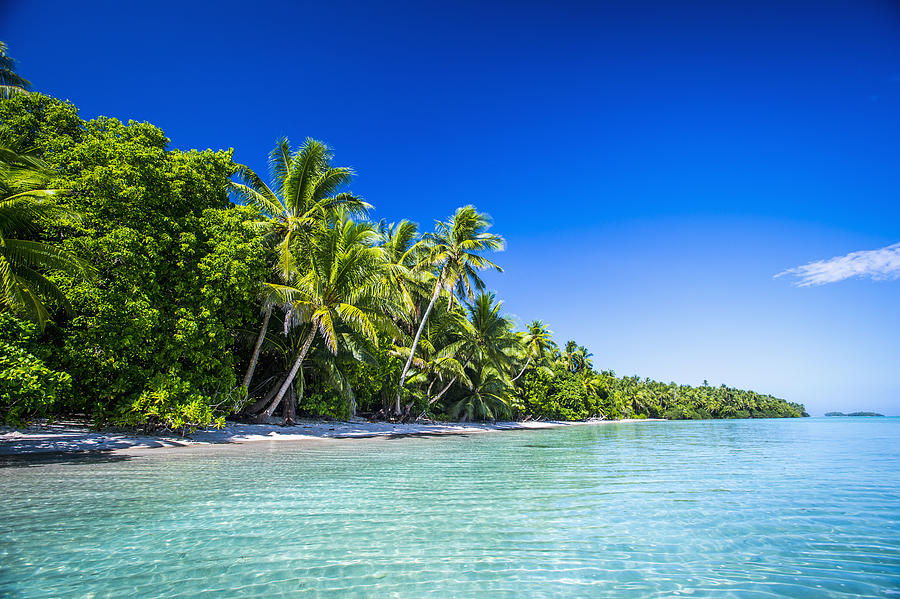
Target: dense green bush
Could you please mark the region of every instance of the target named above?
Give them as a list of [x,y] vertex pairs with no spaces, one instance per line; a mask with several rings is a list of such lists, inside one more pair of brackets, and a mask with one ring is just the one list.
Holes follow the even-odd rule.
[[75,316],[61,328],[60,346],[46,358],[48,368],[69,373],[73,385],[65,409],[124,424],[151,423],[177,427],[187,424],[207,424],[229,411],[217,398],[236,388],[237,353],[234,331],[257,326],[259,282],[267,276],[264,250],[247,221],[257,216],[252,210],[230,204],[225,186],[235,169],[230,152],[169,150],[162,130],[145,123],[124,124],[106,117],[81,122],[73,105],[33,93],[0,102],[0,126],[6,133],[32,144],[58,175],[52,186],[70,190],[60,201],[81,215],[81,219],[62,222],[42,233],[43,239],[90,260],[99,272],[99,280],[90,283],[53,275],[75,308]]
[[298,404],[299,413],[306,416],[315,417],[324,417],[339,420],[348,418],[350,414],[347,404],[337,393],[325,386],[326,387],[320,387],[317,391],[305,393],[303,397],[299,399]]
[[220,427],[224,425],[223,413],[229,413],[234,406],[232,401],[224,401],[217,405],[213,405],[208,397],[195,391],[191,384],[170,373],[155,375],[149,382],[146,388],[119,416],[116,422],[133,426],[142,426],[150,430],[158,428],[184,431],[211,424]]
[[522,399],[525,412],[536,418],[551,420],[582,420],[595,417],[610,417],[608,395],[604,390],[599,393],[591,392],[586,388],[584,377],[581,373],[573,373],[557,365],[552,374],[544,369],[531,370],[524,375],[524,379]]
[[44,360],[48,357],[50,345],[39,341],[37,325],[20,320],[9,314],[0,312],[0,420],[21,425],[29,418],[51,414],[69,394],[72,380],[69,374],[48,367]]

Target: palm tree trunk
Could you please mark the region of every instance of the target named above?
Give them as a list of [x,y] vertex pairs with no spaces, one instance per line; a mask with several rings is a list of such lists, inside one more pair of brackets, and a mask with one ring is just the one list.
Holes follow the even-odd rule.
[[[458,376],[454,376],[452,380],[433,398],[429,398],[427,406],[431,406],[443,396],[455,382],[458,378]],[[427,412],[428,408],[426,406],[426,410],[421,413],[416,420],[419,420],[423,418]],[[431,386],[430,384],[427,392],[426,397],[430,394]]]
[[402,371],[400,376],[397,393],[395,400],[395,413],[399,414],[400,410],[400,397],[407,374],[414,358],[415,351],[425,325],[432,309],[439,295],[441,288],[441,278],[439,278],[435,285],[435,289],[429,304],[423,316],[415,336],[410,350],[410,354]]
[[292,426],[295,424],[297,397],[293,386],[291,386],[288,391],[283,409],[283,419],[282,426]]
[[[458,375],[453,377],[447,385],[433,398],[429,399],[428,406],[432,405],[442,397],[456,381],[458,379]],[[464,371],[469,365],[471,361],[472,357],[470,356],[463,365],[462,370]]]
[[280,388],[284,381],[285,377],[281,376],[266,395],[251,406],[243,411],[246,415],[255,415],[265,408],[275,395]]
[[513,378],[511,382],[513,383],[520,378],[527,368],[531,362],[532,358],[530,355],[529,357],[519,374],[514,378]]
[[316,329],[314,323],[310,332],[295,362],[287,376],[284,383],[270,405],[259,415],[258,420],[263,423],[267,423],[285,395],[288,389],[291,385],[313,341],[316,334]]
[[441,398],[457,380],[459,376],[454,376],[450,381],[435,397],[430,399],[428,404],[429,406],[433,404]]
[[268,325],[272,312],[272,306],[271,304],[267,306],[262,326],[255,345],[248,368],[243,381],[243,387],[248,389],[253,376],[262,344],[264,340]]

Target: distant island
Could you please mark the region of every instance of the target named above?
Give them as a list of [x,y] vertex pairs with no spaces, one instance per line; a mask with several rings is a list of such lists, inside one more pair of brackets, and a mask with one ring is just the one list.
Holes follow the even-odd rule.
[[851,413],[835,412],[829,412],[824,415],[830,417],[884,417],[884,415],[879,413],[871,412],[855,412]]

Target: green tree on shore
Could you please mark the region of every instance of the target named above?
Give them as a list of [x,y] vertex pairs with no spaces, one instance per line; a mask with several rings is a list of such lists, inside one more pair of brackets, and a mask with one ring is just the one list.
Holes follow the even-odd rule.
[[448,301],[452,306],[454,295],[474,299],[474,289],[480,290],[485,287],[477,271],[492,268],[502,272],[502,268],[480,254],[487,251],[498,251],[504,249],[503,237],[487,232],[491,224],[487,215],[477,212],[473,206],[463,206],[447,221],[439,221],[435,231],[426,237],[428,255],[425,264],[436,271],[437,276],[429,303],[421,319],[410,349],[410,353],[400,375],[394,409],[395,413],[400,413],[400,396],[420,338],[429,316],[442,291],[448,292]]
[[522,335],[521,342],[524,347],[525,353],[527,357],[526,361],[520,372],[511,381],[516,382],[524,373],[527,368],[534,362],[539,363],[545,361],[551,351],[553,351],[556,347],[552,339],[552,333],[544,323],[538,319],[528,324],[526,332]]
[[[330,163],[333,156],[331,150],[321,142],[308,138],[301,147],[292,152],[288,138],[281,137],[269,154],[271,188],[249,167],[239,164],[237,174],[241,182],[231,182],[229,188],[242,202],[255,208],[264,216],[264,220],[253,223],[273,252],[276,264],[276,272],[280,281],[285,282],[296,272],[295,250],[297,244],[307,243],[309,235],[322,227],[325,221],[339,211],[363,217],[371,206],[358,197],[345,190],[351,182],[353,171],[348,167],[332,167]],[[264,292],[263,320],[242,385],[249,388],[272,313],[273,303],[269,294]]]
[[288,284],[268,284],[286,310],[288,323],[294,325],[308,325],[302,347],[279,390],[270,403],[258,416],[258,421],[267,422],[290,388],[316,336],[321,336],[327,349],[333,354],[337,354],[339,341],[338,322],[377,346],[377,326],[387,322],[385,316],[387,299],[377,293],[375,286],[383,273],[382,253],[374,246],[375,234],[370,225],[355,223],[347,219],[319,232],[304,249],[305,260],[298,263],[299,269],[288,278]]

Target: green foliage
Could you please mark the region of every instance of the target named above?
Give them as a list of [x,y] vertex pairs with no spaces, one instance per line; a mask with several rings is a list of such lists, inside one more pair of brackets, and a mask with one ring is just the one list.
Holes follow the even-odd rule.
[[0,420],[22,426],[28,419],[51,414],[67,396],[71,388],[71,378],[69,374],[55,370],[47,366],[44,360],[49,355],[48,344],[41,344],[39,340],[39,328],[35,324],[21,320],[10,314],[0,312]]
[[538,419],[557,420],[583,420],[607,415],[604,405],[607,395],[604,388],[599,394],[588,389],[585,384],[584,376],[570,371],[559,364],[552,372],[542,369],[538,369],[526,372],[523,385],[523,399],[525,412]]
[[706,385],[694,387],[631,377],[616,378],[610,372],[608,378],[611,388],[623,404],[627,415],[637,418],[641,415],[671,419],[752,418],[766,418],[799,417],[807,415],[803,406],[768,395],[759,394],[753,391],[736,389],[725,386],[713,387]]
[[[342,419],[360,412],[470,420],[518,417],[561,420],[628,417],[699,418],[781,417],[805,415],[803,407],[766,395],[724,387],[691,387],[595,372],[589,350],[571,340],[560,350],[540,320],[518,333],[494,294],[484,292],[479,270],[501,269],[483,255],[503,248],[502,238],[489,232],[490,218],[467,205],[423,236],[412,222],[376,225],[364,219],[369,205],[348,191],[353,169],[330,166],[331,151],[311,138],[294,151],[281,139],[271,154],[272,188],[248,168],[232,163],[231,151],[171,151],[164,133],[153,125],[101,117],[85,123],[71,104],[34,93],[0,100],[0,140],[16,140],[46,164],[28,189],[66,189],[52,209],[23,239],[49,256],[78,256],[90,262],[96,278],[52,260],[40,265],[44,291],[57,288],[55,305],[68,309],[67,319],[47,312],[40,324],[54,318],[44,331],[6,311],[0,320],[0,418],[17,423],[39,415],[86,414],[101,422],[185,431],[215,423],[243,409],[265,421],[286,396],[285,421],[291,422],[296,394],[301,413]],[[25,178],[0,179],[0,190],[6,198]],[[236,375],[241,370],[250,383],[258,372],[252,399]],[[246,203],[239,207],[229,201],[229,192]],[[15,226],[27,221],[9,210]],[[17,230],[0,222],[0,233]]]
[[200,427],[212,425],[219,427],[224,426],[224,417],[215,413],[223,413],[212,406],[209,398],[195,391],[190,383],[173,374],[157,374],[149,382],[146,389],[120,414],[116,421],[121,424],[136,426],[141,425],[150,430],[160,428],[184,432]]
[[380,345],[373,352],[374,363],[361,360],[355,358],[347,361],[346,365],[342,369],[350,386],[355,392],[358,412],[373,413],[388,405],[395,394],[400,371],[403,363],[401,359],[389,351],[390,342],[380,335]]
[[233,332],[256,320],[259,285],[267,272],[263,248],[247,221],[258,216],[251,208],[235,208],[227,199],[226,184],[235,169],[229,152],[167,150],[168,141],[160,130],[146,123],[124,123],[103,117],[89,122],[80,121],[73,106],[35,93],[0,102],[3,133],[30,141],[56,173],[54,186],[72,190],[63,200],[67,208],[82,215],[80,219],[60,219],[43,236],[71,253],[89,258],[99,273],[98,281],[85,281],[58,271],[50,277],[65,293],[75,313],[61,333],[60,348],[49,358],[50,367],[70,373],[74,385],[66,410],[90,414],[98,419],[129,424],[135,422],[135,404],[146,410],[146,422],[177,427],[204,423],[228,412],[213,398],[236,387],[236,342]]
[[300,413],[313,417],[323,417],[338,420],[346,420],[350,415],[347,404],[341,397],[326,387],[307,394],[298,401],[298,409]]

